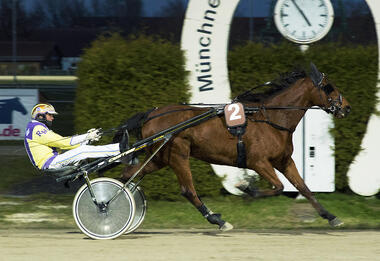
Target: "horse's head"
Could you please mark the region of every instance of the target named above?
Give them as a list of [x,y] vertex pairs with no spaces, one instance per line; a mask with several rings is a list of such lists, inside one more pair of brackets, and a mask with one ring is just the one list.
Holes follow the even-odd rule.
[[342,118],[347,116],[351,110],[351,107],[347,100],[343,97],[339,91],[333,84],[329,82],[326,75],[318,71],[317,67],[311,62],[311,68],[310,77],[312,81],[314,86],[318,89],[318,93],[319,98],[315,98],[318,100],[317,105],[327,112],[332,114],[338,118]]

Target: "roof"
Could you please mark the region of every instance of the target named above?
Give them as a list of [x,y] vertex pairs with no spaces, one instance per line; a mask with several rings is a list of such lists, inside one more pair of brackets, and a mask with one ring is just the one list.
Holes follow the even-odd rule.
[[[17,61],[37,61],[37,62],[45,60],[47,56],[48,56],[53,52],[57,52],[57,45],[53,42],[40,42],[30,41],[26,42],[22,41],[23,42],[17,42],[16,49]],[[12,61],[13,57],[13,48],[12,42],[0,42],[0,61]]]

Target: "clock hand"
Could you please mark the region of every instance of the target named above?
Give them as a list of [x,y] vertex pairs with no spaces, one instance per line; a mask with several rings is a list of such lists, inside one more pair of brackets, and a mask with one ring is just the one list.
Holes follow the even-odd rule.
[[291,0],[291,1],[295,6],[297,10],[298,10],[305,20],[307,22],[308,26],[311,26],[311,24],[307,17],[305,16],[304,12],[303,12],[295,1],[296,0]]

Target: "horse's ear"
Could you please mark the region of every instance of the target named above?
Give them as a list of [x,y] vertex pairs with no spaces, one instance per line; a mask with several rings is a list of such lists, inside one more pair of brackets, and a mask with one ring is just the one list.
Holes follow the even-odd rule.
[[323,74],[320,72],[319,71],[315,65],[311,62],[310,65],[311,70],[310,73],[310,77],[313,82],[313,83],[316,87],[320,87],[319,86],[323,79]]

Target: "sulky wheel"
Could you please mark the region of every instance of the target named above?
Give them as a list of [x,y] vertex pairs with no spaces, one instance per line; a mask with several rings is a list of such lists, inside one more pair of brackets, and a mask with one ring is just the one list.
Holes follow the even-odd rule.
[[130,233],[134,231],[141,225],[144,220],[146,213],[147,205],[145,196],[142,189],[138,186],[136,187],[134,183],[129,183],[128,187],[132,193],[135,201],[135,215],[132,224],[126,232],[126,234]]
[[[91,238],[96,239],[113,239],[125,233],[130,227],[132,225],[135,213],[135,202],[132,194],[128,189],[124,189],[122,183],[114,179],[108,178],[98,178],[90,181],[96,200],[97,204],[93,201],[87,184],[83,185],[78,191],[75,196],[73,204],[73,215],[77,225],[82,232]],[[107,204],[120,190],[122,191],[108,204]]]

